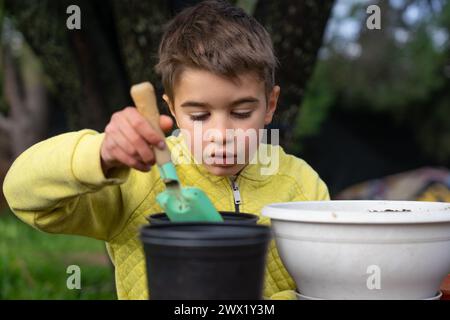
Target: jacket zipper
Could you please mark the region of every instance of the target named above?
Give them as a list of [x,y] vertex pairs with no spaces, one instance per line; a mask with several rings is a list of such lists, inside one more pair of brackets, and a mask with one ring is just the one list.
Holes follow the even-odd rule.
[[239,208],[240,203],[241,205],[241,197],[238,185],[236,182],[236,179],[232,179],[231,177],[231,184],[233,196],[234,203],[235,209],[235,213],[240,213]]

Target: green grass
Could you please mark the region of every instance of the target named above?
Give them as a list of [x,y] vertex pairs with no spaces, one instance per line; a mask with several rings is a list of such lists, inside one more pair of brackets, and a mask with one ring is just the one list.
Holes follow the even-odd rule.
[[[116,299],[113,269],[108,260],[104,243],[99,241],[83,237],[62,235],[54,235],[41,232],[23,223],[10,212],[9,210],[0,214],[0,300],[5,299]],[[66,283],[69,276],[66,272],[69,265],[78,265],[81,270],[81,289],[68,290]]]

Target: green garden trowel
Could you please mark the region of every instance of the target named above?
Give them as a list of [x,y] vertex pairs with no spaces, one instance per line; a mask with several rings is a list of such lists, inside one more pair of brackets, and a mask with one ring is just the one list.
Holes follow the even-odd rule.
[[[161,177],[166,186],[166,190],[157,195],[157,201],[164,210],[171,221],[178,222],[191,222],[198,221],[223,222],[223,219],[207,196],[201,189],[194,187],[182,187],[179,181],[175,167],[171,159],[171,153],[168,147],[163,150],[153,148]],[[145,82],[132,86],[131,95],[138,110],[149,122],[153,129],[157,131],[162,136],[164,136],[159,123],[159,112],[157,107],[154,89],[150,82]]]

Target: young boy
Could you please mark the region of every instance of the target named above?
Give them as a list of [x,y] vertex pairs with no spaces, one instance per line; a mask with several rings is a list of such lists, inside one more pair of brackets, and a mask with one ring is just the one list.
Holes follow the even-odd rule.
[[[265,165],[260,161],[252,161],[251,142],[248,136],[241,145],[234,146],[235,138],[226,133],[230,130],[246,130],[258,132],[270,123],[276,108],[281,87],[274,85],[274,71],[276,62],[270,37],[261,25],[241,10],[221,1],[205,1],[180,13],[170,22],[160,45],[157,72],[161,75],[165,91],[164,99],[183,134],[163,139],[132,106],[115,113],[102,134],[88,129],[59,135],[34,145],[17,158],[6,176],[3,188],[10,207],[21,220],[45,232],[82,235],[104,240],[114,265],[118,299],[143,299],[148,297],[143,251],[138,238],[138,230],[146,221],[147,215],[163,211],[154,198],[165,188],[155,164],[153,148],[169,148],[177,154],[175,163],[182,185],[196,186],[204,190],[219,211],[234,211],[261,215],[261,210],[265,205],[276,202],[319,200],[329,200],[327,188],[313,169],[301,159],[285,153],[281,147],[260,143],[258,134],[257,150],[264,148],[271,155],[276,155],[276,170],[264,171]],[[268,253],[264,291],[264,298],[292,298],[295,284],[281,263],[273,240]],[[160,127],[167,132],[173,124],[169,116],[160,116]],[[269,224],[269,219],[261,217],[258,223]],[[202,135],[209,130],[220,134]],[[202,138],[198,143],[199,127]]]

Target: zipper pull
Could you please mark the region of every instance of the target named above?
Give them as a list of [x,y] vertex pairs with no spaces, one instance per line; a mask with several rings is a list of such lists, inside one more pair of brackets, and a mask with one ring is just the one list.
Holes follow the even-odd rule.
[[241,198],[239,188],[237,184],[236,182],[235,184],[235,180],[232,180],[232,186],[234,201],[235,204],[240,204],[241,202]]

